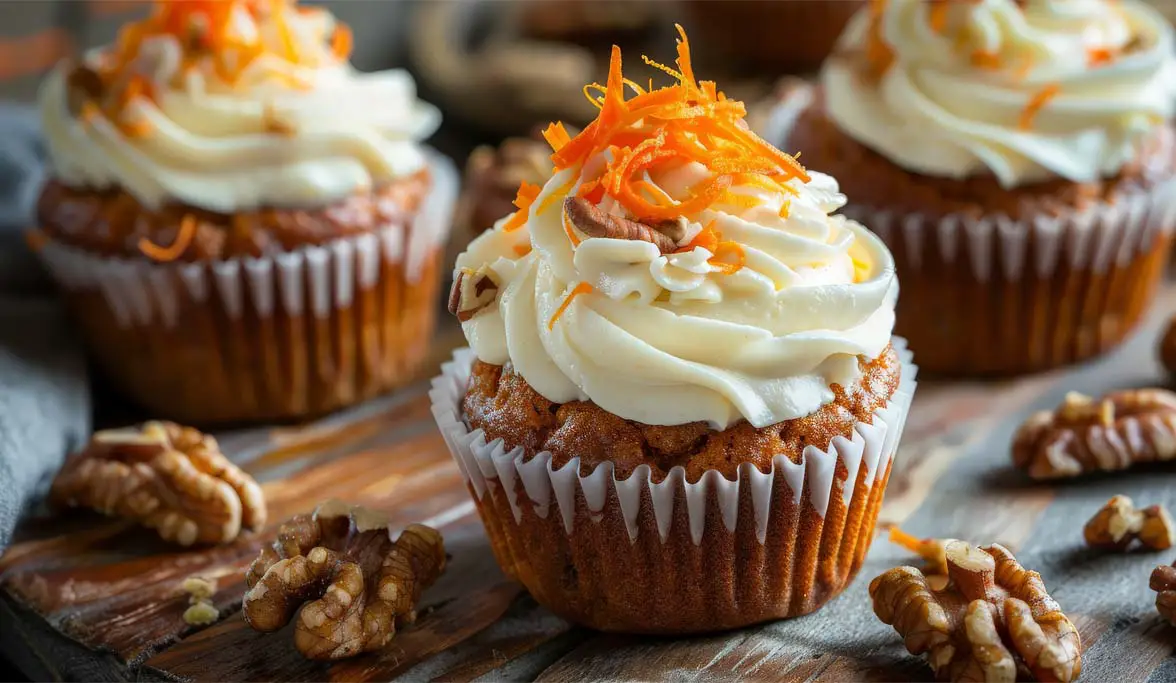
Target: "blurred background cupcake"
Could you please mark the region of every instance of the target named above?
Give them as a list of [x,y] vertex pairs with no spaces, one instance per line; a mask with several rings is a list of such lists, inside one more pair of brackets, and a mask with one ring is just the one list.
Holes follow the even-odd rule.
[[438,110],[416,99],[412,78],[400,70],[361,75],[348,64],[352,33],[327,11],[286,2],[160,2],[146,19],[126,25],[115,43],[51,72],[40,91],[40,110],[52,166],[30,240],[58,280],[101,367],[124,392],[156,414],[195,423],[304,417],[348,405],[407,381],[428,347],[455,184],[450,171],[418,143],[440,123]]
[[820,87],[789,133],[786,148],[802,150],[805,161],[836,175],[851,203],[846,212],[869,223],[891,246],[904,287],[896,331],[908,337],[924,368],[949,374],[1000,375],[1047,369],[1098,355],[1122,341],[1140,319],[1160,279],[1174,224],[1176,163],[1171,124],[1176,87],[1172,28],[1154,9],[1137,0],[1084,2],[991,0],[981,3],[926,3],[915,0],[878,1],[855,17],[822,72]]

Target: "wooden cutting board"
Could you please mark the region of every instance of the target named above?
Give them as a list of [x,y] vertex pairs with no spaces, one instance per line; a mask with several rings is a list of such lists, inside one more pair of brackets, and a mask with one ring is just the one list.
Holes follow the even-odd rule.
[[[604,635],[571,625],[543,609],[498,570],[461,476],[436,431],[423,382],[390,397],[305,426],[256,429],[219,434],[224,450],[263,483],[270,507],[271,528],[226,547],[182,552],[153,539],[150,533],[86,513],[26,520],[15,543],[0,559],[0,650],[32,677],[78,679],[263,680],[409,680],[532,679],[561,681],[615,679],[930,680],[930,669],[906,652],[894,631],[874,618],[866,591],[870,577],[912,558],[879,536],[858,579],[837,599],[813,616],[705,637],[674,639]],[[1041,571],[1051,592],[1079,628],[1085,647],[1083,681],[1159,681],[1176,679],[1176,630],[1158,619],[1147,583],[1152,568],[1176,554],[1099,554],[1083,547],[1081,526],[1112,494],[1127,493],[1140,504],[1164,503],[1176,511],[1176,466],[1045,485],[1030,483],[1009,467],[1008,446],[1013,430],[1029,410],[1053,407],[1069,389],[1088,393],[1164,382],[1154,351],[1160,325],[1176,307],[1176,288],[1168,287],[1146,328],[1108,359],[1076,369],[1016,381],[993,383],[921,383],[890,483],[880,522],[901,523],[908,532],[1008,544],[1026,566]],[[332,496],[386,510],[397,526],[421,521],[441,528],[452,559],[446,574],[425,596],[422,617],[381,652],[331,664],[308,662],[294,650],[291,629],[268,635],[251,632],[239,614],[244,569],[284,519]],[[219,576],[220,622],[200,630],[181,620],[187,602],[178,584],[192,574]],[[451,326],[437,340],[437,364],[461,338]]]

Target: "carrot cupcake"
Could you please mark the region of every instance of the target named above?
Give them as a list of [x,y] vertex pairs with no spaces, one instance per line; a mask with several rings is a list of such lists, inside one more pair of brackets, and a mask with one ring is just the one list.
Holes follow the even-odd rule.
[[517,210],[474,241],[458,261],[451,303],[470,343],[435,381],[431,395],[438,424],[466,477],[500,564],[548,608],[576,622],[609,631],[667,633],[711,631],[812,612],[844,588],[864,560],[914,386],[914,368],[901,340],[890,338],[898,286],[885,245],[862,226],[832,213],[845,202],[833,178],[806,169],[747,130],[742,103],[725,98],[712,81],[696,81],[684,33],[678,49],[673,85],[648,91],[622,76],[620,50],[614,47],[607,84],[589,86],[600,114],[582,133],[571,139],[559,123],[547,129],[556,172],[542,187],[523,183],[516,199]]
[[424,352],[433,322],[439,262],[454,190],[453,170],[436,163],[418,142],[438,126],[439,112],[416,99],[413,81],[401,71],[360,74],[349,65],[350,31],[323,9],[300,7],[290,0],[219,0],[208,2],[160,2],[149,18],[124,28],[115,44],[51,73],[41,90],[40,105],[53,171],[38,204],[38,228],[29,235],[65,292],[98,363],[128,395],[157,414],[192,423],[294,418],[330,411],[374,395],[410,378]]
[[950,374],[1002,375],[1047,369],[1099,355],[1119,343],[1135,327],[1155,291],[1171,241],[1175,158],[1171,123],[1176,87],[1172,29],[1153,9],[1138,1],[989,0],[961,3],[890,0],[876,2],[852,21],[822,73],[820,91],[792,128],[786,148],[803,150],[805,160],[837,176],[851,201],[846,213],[871,225],[893,250],[905,290],[896,329],[910,340],[924,368]]

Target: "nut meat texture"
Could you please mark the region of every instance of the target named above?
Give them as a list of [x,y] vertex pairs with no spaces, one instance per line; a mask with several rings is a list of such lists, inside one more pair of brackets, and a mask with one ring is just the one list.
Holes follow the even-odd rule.
[[1129,497],[1117,494],[1109,500],[1084,527],[1084,537],[1089,547],[1124,551],[1137,539],[1142,547],[1151,550],[1164,550],[1172,547],[1176,538],[1173,521],[1165,508],[1160,505],[1153,505],[1138,511]]
[[416,616],[415,607],[422,591],[434,583],[445,567],[446,557],[441,535],[435,529],[417,524],[407,527],[395,541],[391,539],[386,517],[365,509],[330,500],[317,508],[313,515],[298,515],[282,525],[272,546],[263,549],[247,571],[243,610],[245,619],[254,630],[272,632],[284,627],[301,607],[295,628],[295,647],[309,659],[334,660],[381,648],[393,638],[397,627],[414,622]]
[[1014,464],[1035,479],[1051,479],[1075,476],[1088,472],[1122,470],[1137,464],[1176,459],[1176,393],[1161,389],[1137,389],[1113,392],[1098,400],[1071,391],[1057,410],[1037,412],[1021,426],[1014,439],[1012,453]]
[[50,492],[51,501],[59,505],[91,508],[104,514],[129,519],[156,530],[165,540],[182,545],[228,543],[237,538],[242,529],[257,530],[265,524],[266,508],[263,492],[254,480],[230,462],[220,451],[215,439],[194,429],[167,422],[149,422],[138,428],[100,431],[93,437],[85,450],[69,459],[57,475]]
[[1150,578],[1150,588],[1157,593],[1156,602],[1156,608],[1158,612],[1169,624],[1176,626],[1176,567],[1169,565],[1160,565],[1154,570]]
[[938,681],[1017,681],[1019,672],[1031,674],[1036,680],[1069,682],[1077,678],[1081,669],[1081,642],[1075,627],[1048,594],[1038,573],[1024,569],[1007,549],[998,545],[975,548],[961,541],[948,541],[945,548],[948,582],[941,590],[932,587],[923,573],[912,567],[896,567],[875,578],[868,587],[877,617],[897,630],[911,654],[926,654]]

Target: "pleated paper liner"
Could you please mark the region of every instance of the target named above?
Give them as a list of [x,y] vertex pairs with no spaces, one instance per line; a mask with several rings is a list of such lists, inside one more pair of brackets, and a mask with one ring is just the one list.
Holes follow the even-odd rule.
[[640,466],[626,479],[616,480],[611,463],[600,464],[587,476],[581,476],[578,458],[555,470],[548,451],[526,461],[521,448],[508,451],[501,439],[488,443],[482,430],[469,430],[460,412],[474,358],[470,349],[459,350],[434,381],[430,396],[436,421],[472,492],[498,561],[506,573],[524,584],[539,603],[569,620],[608,632],[679,634],[720,630],[813,612],[846,587],[860,569],[871,542],[885,487],[916,384],[916,368],[903,340],[893,342],[902,362],[901,383],[889,402],[874,413],[872,423],[857,423],[851,438],[837,437],[823,450],[808,445],[796,464],[784,454],[776,457],[768,474],[744,463],[733,481],[710,469],[695,483],[686,482],[683,469],[676,466],[662,482],[653,482],[649,466]]
[[215,263],[159,263],[146,259],[105,258],[50,239],[40,250],[41,256],[61,288],[95,358],[119,389],[158,416],[196,424],[301,418],[328,412],[379,394],[412,379],[427,351],[438,303],[438,284],[446,269],[441,261],[457,188],[456,174],[449,161],[431,160],[432,186],[418,213],[402,223],[385,225],[376,231],[263,258],[237,258]]
[[921,366],[928,372],[956,375],[1011,375],[1051,369],[1101,355],[1125,340],[1142,319],[1158,288],[1172,243],[1172,229],[1176,221],[1176,181],[1149,190],[1120,195],[1114,204],[1101,202],[1069,215],[1036,217],[1016,221],[1002,215],[977,219],[955,215],[937,221],[915,214],[904,215],[853,205],[843,212],[874,230],[893,251],[902,288],[895,327],[919,354]]
[[[940,219],[857,204],[852,196],[842,213],[877,233],[893,252],[902,292],[897,309],[896,333],[907,338],[925,372],[958,376],[1004,376],[1047,370],[1099,356],[1121,343],[1140,322],[1157,289],[1171,247],[1176,215],[1176,178],[1146,190],[1121,190],[1113,203],[1098,201],[1066,214],[1034,216],[1015,220],[1003,214],[976,217],[959,214]],[[797,116],[813,102],[813,86],[796,81],[766,119],[763,132],[767,140],[778,144],[787,139]]]

